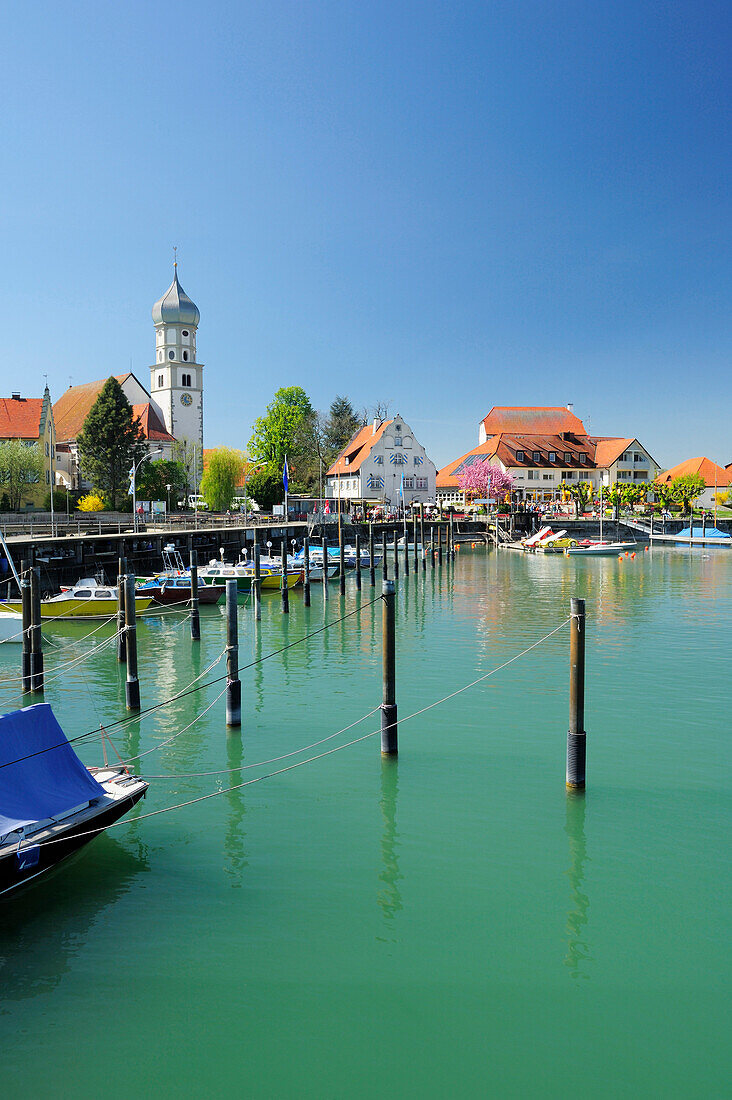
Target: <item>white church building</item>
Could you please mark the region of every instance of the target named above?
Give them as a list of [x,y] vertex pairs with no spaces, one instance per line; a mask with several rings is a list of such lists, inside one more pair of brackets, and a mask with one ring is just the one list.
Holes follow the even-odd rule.
[[[155,330],[156,363],[150,367],[150,393],[132,372],[115,376],[132,407],[150,451],[162,451],[161,458],[172,458],[173,443],[184,440],[193,446],[200,457],[203,453],[203,364],[197,363],[196,338],[200,315],[198,308],[180,286],[175,262],[173,280],[167,291],[152,307],[152,317]],[[68,388],[55,403],[53,409],[56,428],[57,480],[71,488],[82,488],[87,484],[79,465],[77,440],[89,412],[107,380],[103,379]]]

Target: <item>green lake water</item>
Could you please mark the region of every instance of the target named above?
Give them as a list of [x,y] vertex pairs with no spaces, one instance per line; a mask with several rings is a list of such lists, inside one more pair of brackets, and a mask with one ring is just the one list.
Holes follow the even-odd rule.
[[[0,1094],[3,1098],[101,1096],[395,1097],[495,1096],[718,1096],[729,1088],[732,553],[659,549],[622,562],[465,550],[453,566],[399,579],[397,653],[400,757],[382,761],[378,735],[290,771],[191,806],[113,829],[46,881],[0,906]],[[360,613],[242,673],[243,729],[226,733],[223,697],[188,731],[139,760],[151,788],[137,815],[227,788],[377,730],[378,713],[323,745],[275,764],[225,772],[292,752],[337,732],[380,704],[380,605],[349,576],[345,599],[314,584],[311,609],[293,592],[289,618],[280,615],[278,595],[266,596],[258,630],[248,604],[240,607],[240,664],[248,663],[363,604]],[[108,647],[54,681],[52,667],[109,636],[108,627],[81,643],[93,623],[48,630],[68,651],[46,647],[47,695],[69,737],[124,716],[124,675]],[[200,647],[176,614],[146,619],[139,627],[141,698],[147,707],[183,688],[219,655],[225,642],[222,611],[204,607]],[[405,717],[503,663],[564,622],[572,594],[587,598],[587,794],[567,797],[564,780],[568,698],[568,627],[489,679],[409,721]],[[220,683],[110,733],[123,757],[146,752],[190,723],[221,691]],[[0,647],[0,676],[18,675],[19,646]],[[102,762],[97,742],[80,750],[87,764]],[[5,701],[18,686],[3,684]]]

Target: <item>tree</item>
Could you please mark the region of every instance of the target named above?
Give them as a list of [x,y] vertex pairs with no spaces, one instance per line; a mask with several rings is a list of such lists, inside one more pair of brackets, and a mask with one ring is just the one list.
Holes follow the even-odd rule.
[[0,442],[0,483],[8,494],[9,511],[19,511],[24,494],[39,484],[44,468],[44,463],[39,444],[28,444],[18,439]]
[[200,481],[202,464],[202,457],[200,445],[193,442],[183,436],[172,445],[172,460],[180,464],[185,472],[185,498],[184,506],[188,508],[188,497],[197,492]]
[[667,509],[673,503],[675,503],[674,491],[671,482],[655,482],[653,486],[653,491],[657,501],[662,507]]
[[275,504],[282,502],[284,498],[284,488],[281,471],[276,465],[271,464],[252,474],[247,480],[247,493],[262,508],[268,510]]
[[209,452],[206,466],[201,482],[201,492],[210,509],[219,512],[229,509],[234,499],[236,487],[243,480],[244,456],[240,451],[225,447],[219,447]]
[[177,501],[179,493],[185,492],[187,485],[187,475],[182,463],[171,460],[158,460],[144,462],[139,469],[136,480],[136,493],[138,498],[153,500],[168,500],[168,494],[167,485],[171,486],[170,492],[173,500]]
[[707,488],[704,478],[699,474],[687,474],[674,478],[671,483],[672,499],[681,505],[682,512],[688,512],[690,516],[690,524],[693,517],[693,503]]
[[97,399],[89,411],[78,439],[80,461],[86,476],[104,491],[113,510],[117,507],[118,498],[127,490],[128,476],[133,463],[138,460],[143,452],[144,437],[140,427],[134,417],[132,408],[120,385],[114,377],[110,377],[105,383]]
[[514,483],[512,475],[508,474],[498,464],[492,465],[487,458],[473,461],[457,474],[457,480],[460,487],[467,497],[480,497],[502,499],[512,490]]
[[296,449],[297,434],[306,420],[315,414],[306,392],[299,386],[280,388],[275,394],[272,402],[267,406],[266,415],[257,419],[253,427],[253,434],[248,447],[248,452],[252,459],[260,459],[275,464],[281,471],[286,457],[292,457]]
[[356,413],[348,397],[337,395],[331,404],[324,426],[324,439],[328,454],[329,464],[335,459],[351,440],[356,432],[362,427],[364,422],[363,418]]
[[587,481],[574,482],[562,482],[559,487],[574,501],[576,516],[578,519],[594,496],[594,488],[591,482]]

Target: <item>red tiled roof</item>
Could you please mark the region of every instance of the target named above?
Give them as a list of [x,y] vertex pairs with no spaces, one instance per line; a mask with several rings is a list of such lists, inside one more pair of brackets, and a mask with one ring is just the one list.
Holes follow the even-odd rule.
[[381,422],[374,431],[373,424],[369,424],[361,428],[342,451],[328,471],[326,476],[348,473],[358,470],[384,432],[387,427],[393,423],[393,419]]
[[602,437],[592,437],[591,442],[595,444],[595,465],[600,468],[607,468],[613,464],[624,452],[636,442],[634,439],[626,439]]
[[[81,432],[88,413],[99,395],[107,378],[68,388],[54,404],[53,408],[56,433],[56,438],[61,441],[75,440]],[[127,374],[118,376],[114,376],[121,386],[131,374]]]
[[[592,469],[596,465],[594,443],[585,435],[568,440],[559,434],[529,434],[502,433],[491,436],[485,443],[474,448],[438,471],[437,488],[453,488],[458,486],[456,471],[462,462],[471,455],[481,455],[487,458],[497,457],[505,467],[559,469],[568,467]],[[538,461],[533,458],[534,451],[539,451],[541,457]],[[587,462],[581,463],[580,457],[584,453]],[[553,462],[549,458],[550,453],[556,454]],[[523,458],[517,458],[518,452],[523,452]],[[566,453],[571,456],[569,460],[565,460]]]
[[660,474],[656,480],[660,483],[667,483],[677,477],[693,474],[701,474],[707,486],[712,487],[716,485],[722,487],[727,485],[732,467],[724,468],[705,457],[696,457],[687,460]]
[[132,406],[134,418],[139,422],[146,440],[160,442],[175,442],[175,437],[168,433],[157,411],[150,403]]
[[492,408],[482,423],[487,437],[493,434],[512,433],[551,435],[569,432],[585,436],[586,432],[582,421],[565,407],[498,407]]
[[38,440],[40,433],[40,423],[43,405],[43,398],[0,398],[0,439],[15,439]]
[[455,472],[460,465],[471,455],[479,455],[489,460],[497,455],[500,436],[493,436],[484,443],[474,448],[470,451],[449,463],[437,472],[436,488],[458,488],[459,486]]

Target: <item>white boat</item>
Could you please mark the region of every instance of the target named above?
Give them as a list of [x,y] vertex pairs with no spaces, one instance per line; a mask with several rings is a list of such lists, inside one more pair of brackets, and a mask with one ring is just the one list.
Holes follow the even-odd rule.
[[523,540],[524,547],[531,547],[546,537],[551,534],[551,526],[544,526],[533,535]]
[[567,547],[564,552],[567,555],[590,556],[604,556],[618,555],[630,550],[636,549],[636,544],[633,542],[598,542],[585,545],[578,545]]
[[0,605],[0,644],[7,642],[18,643],[22,643],[22,614]]

